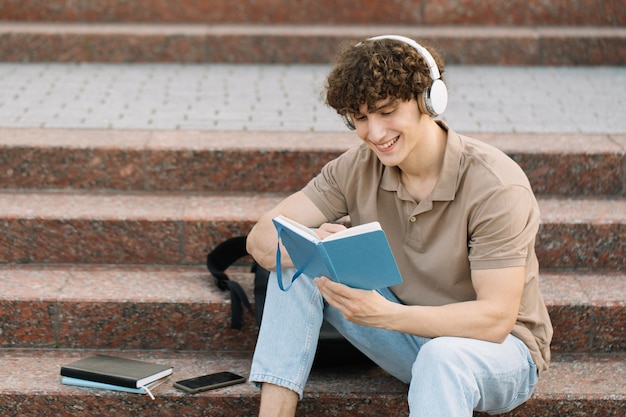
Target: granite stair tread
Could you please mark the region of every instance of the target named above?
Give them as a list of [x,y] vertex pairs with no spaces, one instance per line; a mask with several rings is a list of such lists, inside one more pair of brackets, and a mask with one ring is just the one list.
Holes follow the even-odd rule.
[[170,220],[191,221],[206,220],[255,221],[264,213],[285,197],[285,193],[222,192],[202,193],[160,193],[77,191],[72,190],[54,191],[6,190],[0,190],[0,218],[43,219],[53,219],[136,220],[145,220],[166,221]]
[[[231,329],[230,324],[231,305],[229,292],[220,291],[204,266],[184,266],[56,265],[0,265],[0,311],[4,328],[0,336],[0,346],[40,348],[55,346],[66,348],[94,348],[205,350],[251,350],[255,344],[257,328],[252,314],[244,313],[243,329]],[[556,271],[541,271],[541,288],[555,327],[553,349],[557,352],[581,353],[626,352],[626,276],[624,272]],[[226,271],[232,279],[241,283],[253,303],[253,275],[243,263]]]
[[[94,266],[82,265],[50,266],[40,265],[6,265],[0,267],[0,300],[3,328],[0,338],[2,347],[16,346],[37,348],[56,346],[61,347],[150,349],[211,350],[251,350],[255,344],[257,328],[254,316],[246,312],[243,317],[243,329],[231,329],[231,314],[230,293],[219,291],[205,266],[181,267],[98,265]],[[252,302],[252,276],[244,266],[228,273],[247,290]]]
[[[251,354],[239,352],[193,352],[106,350],[19,350],[5,349],[0,351],[0,363],[4,377],[0,381],[0,410],[4,416],[38,416],[42,413],[53,414],[58,417],[69,416],[97,415],[105,409],[112,415],[125,415],[135,413],[157,416],[206,414],[238,417],[254,415],[259,399],[259,391],[249,383],[190,396],[173,388],[171,381],[227,369],[248,376]],[[538,415],[555,417],[569,414],[574,411],[582,415],[621,415],[625,409],[626,387],[623,382],[626,377],[626,357],[623,353],[612,355],[555,355],[551,367],[539,381],[532,399],[506,416],[530,417]],[[373,366],[358,366],[314,370],[305,391],[304,400],[298,405],[301,412],[311,416],[363,415],[375,416],[406,415],[406,386]],[[144,396],[61,385],[60,366],[95,353],[102,353],[173,365],[174,371],[172,379],[155,390],[156,401]],[[326,407],[314,407],[322,400]]]
[[[329,161],[360,142],[352,132],[177,131],[59,129],[0,129],[0,161],[6,168],[0,172],[1,188],[166,191],[294,191],[300,189]],[[626,135],[546,134],[478,134],[469,135],[498,147],[518,162],[526,172],[537,194],[580,196],[587,195],[624,196],[626,192]]]
[[50,0],[43,2],[36,0],[5,0],[0,6],[0,14],[3,20],[75,22],[115,22],[254,23],[323,23],[327,24],[354,23],[366,24],[375,21],[380,23],[433,25],[450,24],[475,24],[492,25],[496,24],[531,25],[545,24],[590,26],[595,25],[626,25],[626,16],[619,0],[582,0],[572,1],[510,0],[505,3],[495,0],[485,0],[478,2],[471,0],[419,0],[384,2],[376,0],[349,0],[340,2],[308,0],[296,2],[269,0],[241,0],[235,3],[230,0],[213,0],[209,3],[196,0],[187,0],[172,2],[157,2],[149,0],[136,0],[130,3],[124,0],[86,1],[69,5],[65,0]]
[[[208,250],[227,238],[248,233],[259,217],[284,197],[283,193],[203,193],[199,194],[177,193],[114,193],[77,191],[45,192],[2,190],[0,194],[0,224],[5,229],[0,241],[5,249],[0,254],[0,262],[45,263],[202,264]],[[623,216],[626,211],[626,199],[586,198],[557,198],[546,197],[538,199],[543,218],[539,234],[537,253],[543,267],[562,267],[618,269],[624,267],[624,246],[620,239],[626,227]]]
[[0,60],[10,62],[151,62],[275,63],[330,63],[337,52],[339,42],[387,33],[396,33],[434,44],[445,51],[447,64],[492,65],[622,65],[626,58],[626,28],[619,26],[489,26],[442,25],[428,26],[411,25],[353,24],[263,24],[259,25],[229,24],[82,23],[15,22],[4,22],[0,27]]
[[[0,218],[33,219],[84,219],[182,220],[187,221],[210,220],[257,220],[259,216],[267,211],[288,194],[280,192],[270,193],[236,192],[180,193],[169,192],[163,193],[76,191],[72,190],[54,191],[8,190],[0,190]],[[544,222],[554,221],[572,223],[617,224],[624,222],[623,214],[626,208],[626,198],[578,197],[560,197],[540,196],[537,198]]]

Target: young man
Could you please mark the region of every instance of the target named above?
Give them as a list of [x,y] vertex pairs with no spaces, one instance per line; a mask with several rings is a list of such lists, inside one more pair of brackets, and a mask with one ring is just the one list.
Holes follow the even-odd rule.
[[300,277],[286,293],[279,290],[274,272],[270,278],[263,319],[249,379],[262,385],[260,416],[294,416],[310,370],[323,317],[386,372],[409,384],[408,399],[410,416],[472,416],[473,410],[494,413],[506,412],[530,398],[539,373],[549,365],[552,328],[538,285],[538,263],[533,249],[540,219],[537,204],[525,174],[508,156],[490,146],[460,135],[432,117],[446,108],[447,92],[439,74],[444,70],[441,59],[410,39],[393,36],[368,39],[344,50],[327,79],[327,102],[355,129],[363,144],[331,162],[303,190],[288,197],[260,219],[248,236],[248,250],[261,265],[269,269],[282,268],[285,282],[295,273],[283,251],[283,265],[275,265],[277,235],[270,219],[280,214],[315,228],[322,237],[344,228],[332,222],[349,214],[352,224],[379,221],[386,233],[403,278],[401,285],[376,291],[356,290],[322,277]]

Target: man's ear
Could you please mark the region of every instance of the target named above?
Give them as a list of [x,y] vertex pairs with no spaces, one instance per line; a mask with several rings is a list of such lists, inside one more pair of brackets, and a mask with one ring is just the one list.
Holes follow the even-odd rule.
[[429,112],[427,110],[424,100],[424,92],[420,93],[419,93],[416,98],[417,103],[419,112],[422,114],[429,114]]

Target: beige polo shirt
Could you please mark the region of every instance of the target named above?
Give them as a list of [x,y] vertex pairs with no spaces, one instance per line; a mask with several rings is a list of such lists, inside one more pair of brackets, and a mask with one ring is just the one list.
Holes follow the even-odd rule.
[[517,322],[512,333],[527,345],[539,370],[546,370],[550,359],[551,323],[538,286],[538,264],[534,249],[535,239],[539,224],[539,210],[528,179],[520,167],[504,153],[485,143],[459,135],[442,124],[449,131],[443,165],[438,182],[429,197],[417,203],[402,184],[398,167],[385,167],[365,144],[348,151],[325,166],[303,191],[331,221],[349,215],[353,225],[379,220],[385,231],[403,278],[403,283],[391,289],[404,304],[434,306],[477,299],[471,280],[471,270],[502,268],[518,266],[526,266],[526,283]]

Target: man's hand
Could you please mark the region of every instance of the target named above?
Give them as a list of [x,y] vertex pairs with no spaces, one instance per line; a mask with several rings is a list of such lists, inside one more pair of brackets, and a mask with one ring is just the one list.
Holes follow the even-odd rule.
[[[300,190],[288,197],[271,210],[262,216],[249,233],[247,241],[247,250],[257,263],[266,269],[271,270],[276,270],[276,252],[278,237],[272,219],[280,214],[299,222],[308,227],[315,227],[328,220],[312,201]],[[282,267],[284,268],[292,266],[290,259],[286,251],[282,251]]]
[[319,239],[322,240],[326,237],[346,229],[346,227],[340,224],[330,223],[324,223],[318,228],[314,230]]
[[374,327],[385,328],[391,314],[399,305],[388,300],[376,291],[370,290],[355,289],[333,281],[325,277],[315,278],[315,283],[322,295],[329,304],[341,312],[347,320],[356,324]]

